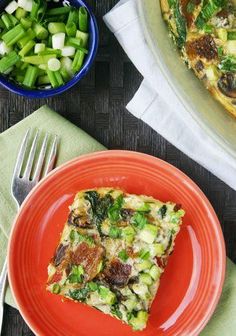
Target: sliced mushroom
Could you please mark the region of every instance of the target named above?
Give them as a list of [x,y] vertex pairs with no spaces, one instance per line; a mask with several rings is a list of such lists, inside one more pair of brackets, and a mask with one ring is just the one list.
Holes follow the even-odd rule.
[[69,215],[68,220],[68,225],[71,225],[77,227],[83,228],[87,228],[92,227],[91,217],[90,214],[85,211],[81,210],[78,215],[77,213],[76,215],[75,211],[72,210]]
[[53,257],[54,264],[56,267],[60,265],[64,258],[65,257],[66,251],[68,247],[68,245],[66,245],[60,244],[57,249],[55,253],[54,258]]
[[231,73],[227,73],[227,74],[222,75],[218,82],[218,87],[221,92],[228,97],[232,98],[236,98],[236,74]]
[[104,278],[107,283],[113,286],[122,287],[123,287],[128,284],[130,273],[131,275],[131,267],[130,265],[121,263],[119,260],[114,259],[107,267],[104,272]]

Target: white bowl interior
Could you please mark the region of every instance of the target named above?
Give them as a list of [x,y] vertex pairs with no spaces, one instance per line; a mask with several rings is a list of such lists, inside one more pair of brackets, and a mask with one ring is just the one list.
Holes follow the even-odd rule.
[[176,94],[184,104],[187,110],[192,116],[211,137],[225,150],[232,155],[236,157],[236,118],[232,117],[211,95],[205,88],[199,79],[197,79],[192,71],[188,70],[186,66],[181,59],[169,35],[167,26],[163,20],[161,12],[159,0],[141,0],[139,3],[140,15],[141,15],[147,40],[155,56],[160,67],[166,78],[171,85]]

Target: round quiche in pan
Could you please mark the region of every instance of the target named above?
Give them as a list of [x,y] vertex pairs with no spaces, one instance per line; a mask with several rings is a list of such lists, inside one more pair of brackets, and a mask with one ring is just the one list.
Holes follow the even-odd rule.
[[225,0],[160,0],[163,17],[167,22],[171,32],[174,42],[180,50],[183,59],[186,63],[204,83],[207,88],[220,103],[232,114],[236,117],[236,15],[236,2]]

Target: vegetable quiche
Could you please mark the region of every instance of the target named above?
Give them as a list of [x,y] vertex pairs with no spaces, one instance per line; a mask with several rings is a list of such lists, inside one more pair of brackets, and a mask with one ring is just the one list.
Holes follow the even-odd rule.
[[48,267],[48,273],[47,290],[51,292],[73,300],[83,302],[130,325],[135,330],[143,330],[146,326],[150,307],[157,291],[161,275],[166,265],[168,257],[173,249],[176,236],[179,231],[184,213],[180,206],[170,202],[163,203],[151,197],[128,194],[119,189],[104,188],[80,191],[76,196],[73,203],[58,246],[55,253]]
[[173,38],[176,44],[181,51],[182,57],[189,67],[193,69],[197,77],[201,79],[212,94],[229,112],[236,116],[236,33],[235,2],[226,0],[160,0],[163,16],[168,23]]

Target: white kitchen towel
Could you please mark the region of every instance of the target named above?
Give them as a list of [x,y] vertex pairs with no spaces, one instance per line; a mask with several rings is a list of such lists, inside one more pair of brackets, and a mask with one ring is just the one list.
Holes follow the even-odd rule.
[[144,34],[141,20],[138,9],[138,1],[144,0],[121,0],[109,13],[105,15],[104,20],[108,27],[115,35],[121,45],[133,63],[145,79],[127,107],[132,114],[141,119],[183,152],[207,169],[234,189],[236,190],[236,159],[226,152],[212,139],[208,135],[196,122],[186,110],[184,106],[177,97],[161,72],[156,60],[146,41]]

